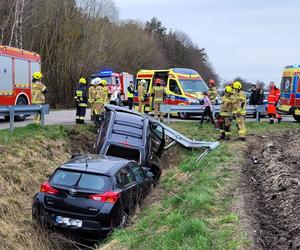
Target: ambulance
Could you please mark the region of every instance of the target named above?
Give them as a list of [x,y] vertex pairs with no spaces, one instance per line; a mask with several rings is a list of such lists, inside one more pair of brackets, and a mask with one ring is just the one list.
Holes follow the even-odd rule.
[[286,66],[283,72],[281,84],[281,94],[279,110],[283,112],[288,114],[292,114],[294,118],[297,122],[300,122],[300,64],[295,64],[297,65]]
[[[145,104],[145,112],[150,112],[153,108],[153,104],[151,95],[154,84],[155,78],[160,78],[162,83],[161,84],[166,87],[166,96],[164,104],[173,105],[185,105],[198,104],[202,103],[203,99],[203,92],[208,91],[208,87],[201,77],[199,73],[192,69],[182,68],[170,68],[172,69],[160,70],[140,70],[137,74],[136,79],[134,100],[134,104],[137,109],[138,103],[138,91],[137,93],[138,84],[141,80],[145,80],[147,82],[145,87],[147,91],[149,97]],[[186,118],[190,115],[186,113],[179,113],[180,118]]]

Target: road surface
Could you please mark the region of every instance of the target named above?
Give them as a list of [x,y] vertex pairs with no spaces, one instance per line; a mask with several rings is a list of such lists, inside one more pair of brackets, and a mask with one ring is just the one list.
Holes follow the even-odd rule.
[[[74,109],[70,110],[66,110],[50,111],[50,114],[45,116],[45,124],[48,125],[56,125],[54,124],[61,125],[59,124],[68,125],[74,125],[75,123],[75,115],[76,111],[77,110]],[[27,117],[25,121],[21,122],[15,122],[15,127],[23,127],[34,122],[33,120],[33,116],[29,116],[31,117]],[[5,129],[9,128],[9,122],[5,122],[4,118],[0,118],[0,129]],[[283,122],[295,122],[295,121],[292,116],[283,116]],[[90,109],[87,109],[86,120],[86,122],[91,123],[90,118]],[[171,118],[171,122],[179,122],[186,121],[181,119],[176,118],[172,117],[174,118]],[[200,118],[198,117],[193,117],[189,120],[197,122],[196,121]],[[255,119],[247,118],[247,121],[255,121]],[[262,121],[266,121],[269,119],[265,118],[264,118],[260,120]]]

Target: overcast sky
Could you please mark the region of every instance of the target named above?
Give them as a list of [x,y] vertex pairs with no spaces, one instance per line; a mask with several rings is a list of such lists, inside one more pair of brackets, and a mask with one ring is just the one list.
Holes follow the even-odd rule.
[[155,0],[115,0],[119,10],[121,19],[136,19],[142,21],[150,20],[154,16],[160,19],[166,28],[176,30],[181,30],[188,34],[197,45],[205,48],[216,71],[223,80],[230,80],[237,76],[240,76],[250,81],[262,80],[266,82],[273,80],[279,82],[284,66],[294,64],[300,64],[300,1],[270,0]]

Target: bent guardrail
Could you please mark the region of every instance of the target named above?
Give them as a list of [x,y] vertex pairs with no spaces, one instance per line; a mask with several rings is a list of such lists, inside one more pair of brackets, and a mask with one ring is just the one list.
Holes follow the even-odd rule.
[[8,116],[10,117],[10,121],[9,130],[12,131],[14,130],[14,117],[20,115],[28,116],[31,115],[40,114],[41,116],[41,126],[43,126],[44,128],[45,122],[45,115],[50,113],[49,112],[49,106],[50,105],[47,104],[43,105],[24,105],[4,106],[0,106],[0,116]]
[[[201,113],[205,110],[204,109],[202,105],[161,105],[160,107],[160,111],[167,114],[167,121],[168,125],[170,121],[170,114],[173,113]],[[256,113],[256,121],[259,122],[260,120],[260,113],[264,113],[267,111],[265,110],[266,106],[264,105],[248,105],[247,104],[246,109],[247,114],[252,113],[252,114]],[[212,111],[214,116],[216,115],[215,114],[220,112],[220,109],[221,105],[214,105]]]

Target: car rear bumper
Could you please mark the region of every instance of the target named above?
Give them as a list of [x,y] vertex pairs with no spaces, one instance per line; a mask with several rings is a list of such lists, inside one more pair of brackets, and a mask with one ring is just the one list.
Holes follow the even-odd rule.
[[[78,216],[70,214],[64,213],[60,213],[48,210],[49,209],[43,209],[43,211],[40,211],[39,217],[46,226],[53,227],[68,230],[79,232],[83,232],[100,233],[107,232],[111,231],[113,227],[112,218],[105,216],[104,216],[103,220],[105,220],[107,224],[111,224],[108,226],[104,227],[102,223],[100,223],[101,219],[101,218],[96,217],[98,218],[93,219],[89,218],[86,218],[82,216]],[[82,220],[82,227],[71,226],[63,224],[61,224],[56,222],[56,217],[58,216],[66,217],[68,218]]]

